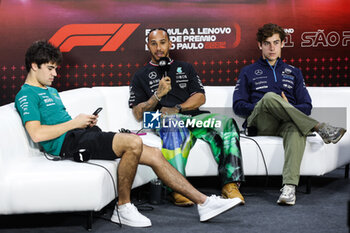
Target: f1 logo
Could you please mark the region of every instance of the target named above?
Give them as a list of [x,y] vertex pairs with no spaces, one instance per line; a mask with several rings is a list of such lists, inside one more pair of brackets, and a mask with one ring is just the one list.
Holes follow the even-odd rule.
[[156,128],[160,128],[160,118],[161,114],[158,109],[156,112],[144,112],[144,118],[143,116],[144,121],[143,126],[145,128],[150,128],[152,129]]
[[63,52],[67,52],[71,51],[74,47],[81,46],[103,46],[99,51],[116,51],[125,41],[137,28],[141,24],[69,24],[71,25],[66,25],[61,28],[50,38],[49,42],[56,46]]

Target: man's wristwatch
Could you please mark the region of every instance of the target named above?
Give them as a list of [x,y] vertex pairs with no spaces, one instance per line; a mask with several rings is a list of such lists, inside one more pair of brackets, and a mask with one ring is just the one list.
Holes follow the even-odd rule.
[[180,112],[181,114],[182,108],[180,104],[176,104],[174,107],[178,110],[179,114]]

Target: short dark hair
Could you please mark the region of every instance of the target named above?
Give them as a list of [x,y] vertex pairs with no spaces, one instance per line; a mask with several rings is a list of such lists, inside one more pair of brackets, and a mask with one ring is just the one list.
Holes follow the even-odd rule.
[[53,45],[49,42],[44,40],[40,40],[33,43],[27,50],[25,56],[25,63],[27,72],[29,72],[31,68],[31,63],[36,63],[40,69],[41,64],[50,63],[48,62],[54,63],[58,65],[60,65],[62,61],[62,54],[58,48]]
[[153,31],[160,30],[165,32],[167,36],[168,40],[170,40],[170,38],[169,34],[165,28],[160,28],[162,27],[158,28],[155,28],[151,29],[147,36],[147,39],[149,39],[149,36]]
[[262,26],[264,27],[259,28],[257,34],[256,33],[257,39],[257,41],[261,43],[267,39],[267,38],[272,36],[277,33],[279,34],[281,41],[284,41],[286,34],[282,27],[279,26],[275,24],[269,23],[264,25]]

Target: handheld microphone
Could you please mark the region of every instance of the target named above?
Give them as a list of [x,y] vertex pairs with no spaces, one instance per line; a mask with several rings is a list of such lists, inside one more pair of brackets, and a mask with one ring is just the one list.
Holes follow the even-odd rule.
[[170,68],[170,59],[167,57],[161,57],[158,62],[160,70],[162,77],[165,76],[167,76],[167,74]]

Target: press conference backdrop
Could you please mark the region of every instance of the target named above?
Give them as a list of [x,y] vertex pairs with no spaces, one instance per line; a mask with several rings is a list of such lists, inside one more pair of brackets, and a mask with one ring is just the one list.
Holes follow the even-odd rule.
[[124,0],[0,0],[0,105],[12,102],[27,74],[24,63],[24,53],[34,40],[46,39],[60,47],[65,60],[58,70],[59,75],[52,84],[60,91],[81,87],[128,85],[135,71],[146,64],[150,60],[146,45],[146,35],[151,28],[163,27],[169,30],[173,47],[170,53],[172,58],[192,63],[205,85],[235,85],[241,68],[256,61],[261,54],[257,47],[255,36],[257,28],[268,22],[272,22],[281,25],[288,34],[285,48],[281,51],[284,61],[301,69],[307,86],[349,86],[350,48],[350,5],[348,0],[182,0],[144,0],[138,1]]

